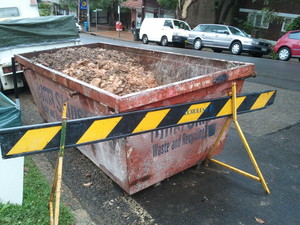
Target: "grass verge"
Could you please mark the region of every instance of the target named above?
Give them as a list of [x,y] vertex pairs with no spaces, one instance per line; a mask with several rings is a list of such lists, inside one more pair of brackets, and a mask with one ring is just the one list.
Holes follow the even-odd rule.
[[[9,224],[16,225],[14,224],[31,225],[35,224],[40,225],[49,224],[49,210],[48,205],[51,189],[51,188],[47,181],[35,165],[33,161],[30,157],[25,157],[25,164],[23,205],[7,204],[0,204],[0,224]],[[59,224],[66,225],[74,224],[75,220],[70,208],[62,204],[61,203],[60,212],[60,217]]]

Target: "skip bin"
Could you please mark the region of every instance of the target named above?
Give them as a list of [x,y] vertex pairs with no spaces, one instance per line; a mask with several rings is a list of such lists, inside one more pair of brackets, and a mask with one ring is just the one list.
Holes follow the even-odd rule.
[[[155,51],[113,45],[101,43],[82,45],[89,48],[114,49],[133,56],[139,56],[144,67],[155,71],[162,86],[122,96],[113,94],[66,75],[48,67],[33,62],[31,57],[36,57],[41,53],[50,53],[58,49],[15,55],[16,59],[23,68],[25,77],[39,111],[46,121],[51,122],[61,120],[62,104],[68,101],[68,118],[72,119],[98,115],[107,115],[113,113],[125,112],[170,105],[193,101],[204,100],[226,96],[231,89],[231,82],[237,82],[237,90],[239,94],[246,78],[254,75],[254,64],[212,59]],[[133,194],[161,181],[171,176],[195,165],[206,157],[227,118],[221,118],[214,120],[183,125],[133,136],[80,147],[78,149],[97,165],[123,189],[129,194]],[[222,151],[228,131],[223,136],[215,153],[218,154]]]

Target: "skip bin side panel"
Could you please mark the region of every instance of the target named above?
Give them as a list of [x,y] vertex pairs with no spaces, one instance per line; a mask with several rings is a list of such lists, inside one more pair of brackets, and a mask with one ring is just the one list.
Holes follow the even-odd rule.
[[[127,157],[129,194],[133,194],[148,187],[197,164],[199,161],[204,160],[211,149],[227,118],[221,118],[219,119],[189,124],[179,126],[151,132],[136,136],[128,137],[126,145]],[[231,90],[231,82],[226,82],[214,86],[189,93],[186,95],[178,96],[172,100],[166,99],[164,101],[156,102],[155,107],[167,104],[171,105],[178,102],[185,102],[191,99],[195,101],[226,96]],[[215,155],[221,153],[226,140],[229,128],[228,126],[218,146]],[[236,80],[237,86],[237,92],[240,93],[244,82],[243,80]],[[145,107],[147,108],[154,107],[153,105]]]
[[[68,104],[67,119],[73,119],[99,115],[106,115],[111,113],[110,108],[107,107],[83,95],[79,94],[71,96],[69,94],[70,90],[54,81],[47,78],[32,70],[25,70],[24,73],[35,102],[43,118],[48,122],[61,121],[62,106],[66,101]],[[99,167],[103,170],[117,183],[125,190],[127,190],[127,168],[124,147],[124,140],[120,139],[115,141],[111,141],[84,146],[79,147],[79,150],[84,154]]]
[[[197,164],[199,161],[204,160],[212,147],[222,127],[226,120],[226,118],[221,118],[221,119],[190,124],[169,128],[140,135],[138,139],[135,136],[127,138],[127,160],[128,168],[129,190],[129,194],[133,194],[174,175],[191,167]],[[228,131],[224,133],[215,154],[219,154],[223,148]]]
[[117,139],[100,143],[83,146],[77,148],[86,156],[97,166],[103,171],[114,181],[124,190],[129,193],[127,167],[125,147],[126,139]]

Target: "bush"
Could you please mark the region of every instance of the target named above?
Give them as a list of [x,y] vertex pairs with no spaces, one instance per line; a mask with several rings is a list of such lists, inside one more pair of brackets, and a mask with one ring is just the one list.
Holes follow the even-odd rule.
[[247,33],[247,34],[251,34],[253,30],[254,27],[253,26],[251,22],[236,18],[234,18],[235,22],[237,23],[237,27],[241,29]]
[[288,31],[295,30],[300,30],[300,17],[297,17],[297,18],[293,20],[291,24],[289,24],[286,30]]
[[51,12],[51,4],[47,3],[39,3],[38,6],[40,16],[50,16]]

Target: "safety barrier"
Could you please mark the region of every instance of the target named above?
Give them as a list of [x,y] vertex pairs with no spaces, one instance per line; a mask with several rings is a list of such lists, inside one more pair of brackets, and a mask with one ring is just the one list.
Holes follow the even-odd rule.
[[[66,140],[65,147],[68,148],[124,137],[160,129],[196,122],[216,119],[218,118],[232,116],[232,99],[229,95],[228,97],[182,104],[165,107],[155,108],[127,113],[123,113],[99,117],[92,117],[74,120],[67,121]],[[50,151],[54,150],[58,150],[60,140],[61,122],[43,124],[19,127],[4,130],[0,130],[0,139],[2,158],[9,158]],[[244,113],[265,108],[274,102],[276,91],[267,91],[259,93],[253,93],[245,95],[239,95],[236,99],[236,103],[237,113]]]
[[[0,144],[3,158],[8,158],[43,152],[57,149],[59,145],[59,151],[49,203],[50,224],[55,225],[59,223],[59,217],[63,159],[65,147],[73,147],[118,138],[124,137],[154,130],[190,123],[215,119],[222,117],[228,117],[212,148],[206,158],[205,165],[207,166],[209,161],[216,163],[261,183],[266,193],[270,195],[270,191],[246,139],[239,125],[237,118],[237,114],[263,109],[274,103],[276,91],[269,91],[244,95],[236,96],[236,84],[232,83],[232,91],[228,97],[210,100],[177,105],[133,112],[100,117],[96,117],[67,121],[66,115],[67,109],[66,102],[63,107],[62,118],[62,123],[54,123],[0,130]],[[251,174],[212,158],[215,151],[222,136],[232,120],[235,126],[253,165],[256,171],[257,176]]]

